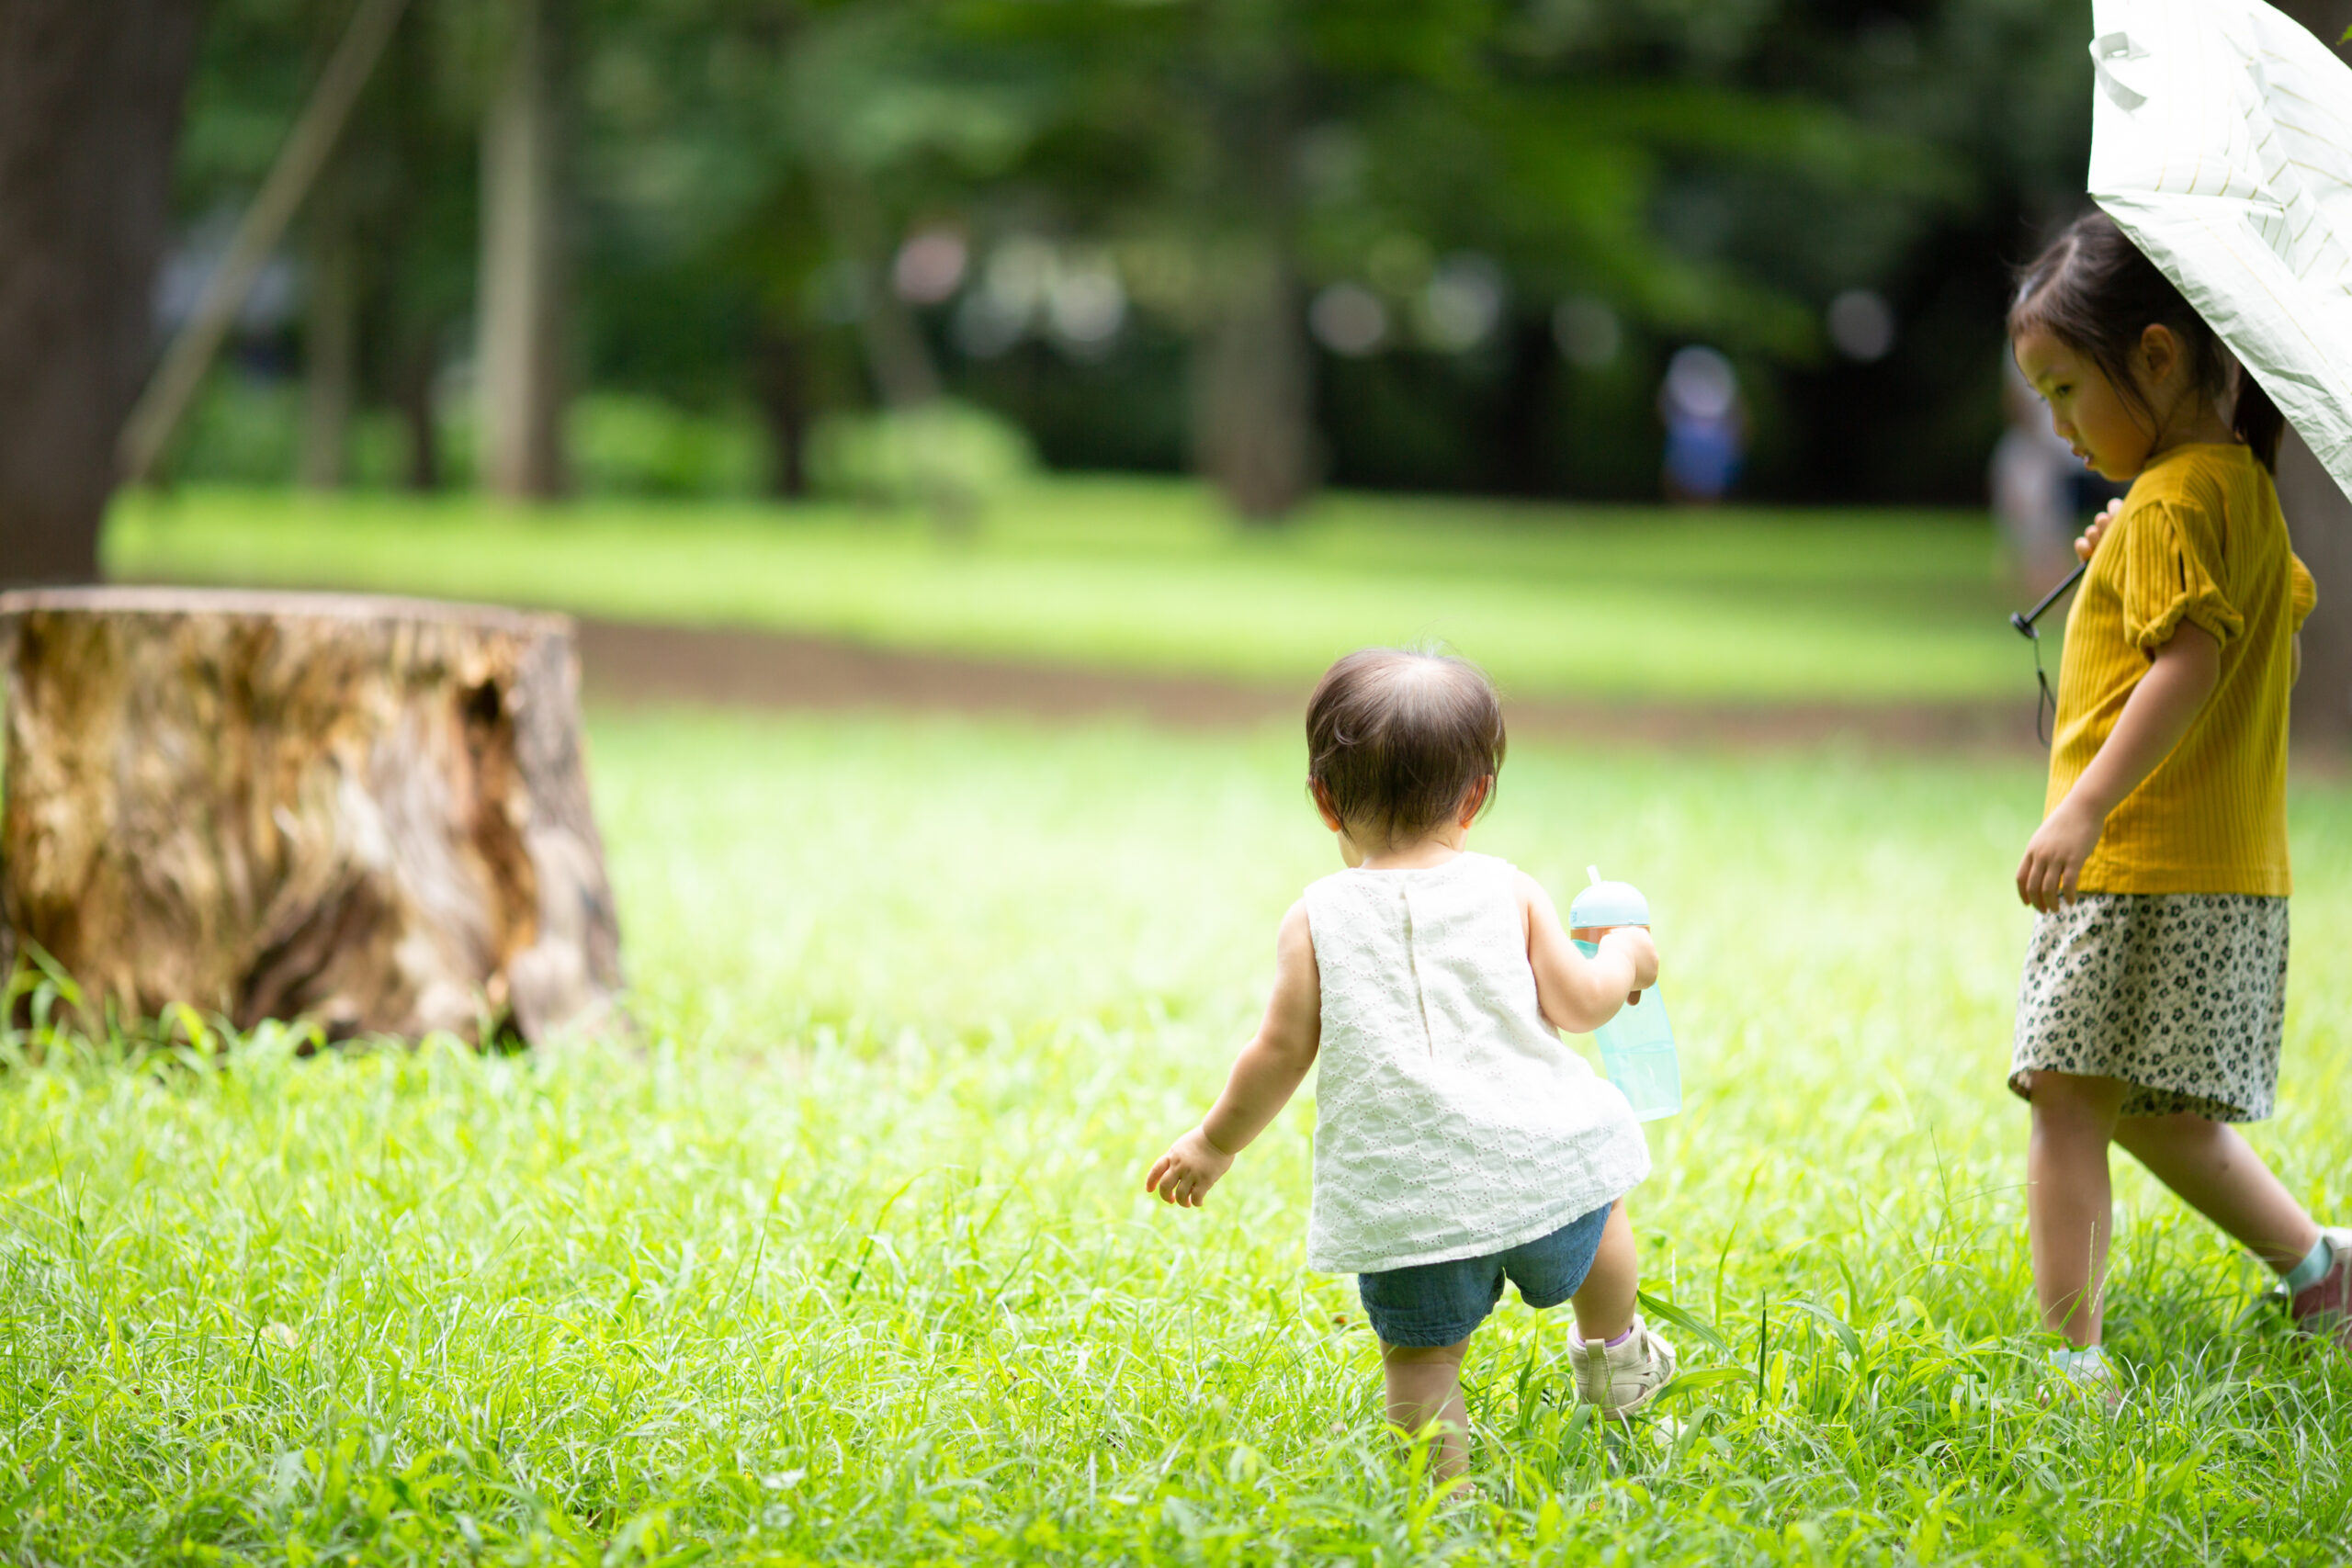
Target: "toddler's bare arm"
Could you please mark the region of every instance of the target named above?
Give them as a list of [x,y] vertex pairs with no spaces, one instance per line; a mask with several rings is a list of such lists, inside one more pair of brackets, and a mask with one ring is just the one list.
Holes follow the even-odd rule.
[[1238,1056],[1223,1094],[1200,1125],[1179,1137],[1151,1168],[1144,1185],[1168,1201],[1194,1208],[1230,1167],[1235,1156],[1255,1139],[1288,1102],[1314,1062],[1319,1044],[1319,981],[1306,905],[1301,900],[1285,915],[1279,936],[1275,983],[1261,1029]]
[[1519,879],[1530,964],[1535,976],[1540,1009],[1554,1026],[1571,1033],[1586,1033],[1609,1021],[1630,996],[1656,983],[1658,966],[1656,946],[1646,928],[1611,927],[1598,938],[1600,952],[1589,959],[1576,947],[1543,885],[1522,873]]

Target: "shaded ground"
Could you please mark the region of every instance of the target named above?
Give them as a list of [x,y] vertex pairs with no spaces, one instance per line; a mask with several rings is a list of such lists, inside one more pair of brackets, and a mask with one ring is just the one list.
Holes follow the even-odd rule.
[[[648,625],[582,617],[579,628],[587,697],[603,704],[689,703],[796,709],[911,709],[966,713],[1007,712],[1051,717],[1129,714],[1150,721],[1193,728],[1297,721],[1306,688],[881,649],[825,638],[743,630]],[[1713,704],[1536,698],[1507,700],[1508,719],[1515,733],[1689,744],[1800,745],[1839,739],[1907,749],[2016,751],[2038,750],[2030,702]]]

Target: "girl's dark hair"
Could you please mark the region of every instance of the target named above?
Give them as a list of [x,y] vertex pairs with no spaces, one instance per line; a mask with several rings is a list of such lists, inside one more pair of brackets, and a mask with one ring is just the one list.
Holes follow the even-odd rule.
[[2219,404],[2237,384],[2232,428],[2272,471],[2285,421],[2256,379],[2240,370],[2211,328],[2105,212],[2095,209],[2077,219],[2040,257],[2021,271],[2007,325],[2011,339],[2038,329],[2094,361],[2120,396],[2144,414],[2154,416],[2132,367],[2145,327],[2165,325],[2182,342],[2198,391]]
[[1346,655],[1328,669],[1310,699],[1306,718],[1310,785],[1319,785],[1329,807],[1352,829],[1376,830],[1392,842],[1425,834],[1452,819],[1480,779],[1498,773],[1507,745],[1499,698],[1477,666],[1451,655],[1390,649],[1369,649]]

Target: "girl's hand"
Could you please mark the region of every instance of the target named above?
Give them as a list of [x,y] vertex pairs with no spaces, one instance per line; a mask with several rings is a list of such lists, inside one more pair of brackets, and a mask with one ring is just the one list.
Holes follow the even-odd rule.
[[1163,1201],[1180,1206],[1198,1208],[1212,1187],[1228,1171],[1235,1156],[1217,1148],[1198,1126],[1180,1136],[1151,1168],[1145,1183],[1146,1190],[1155,1190]]
[[2105,818],[2069,795],[2050,816],[2033,836],[2018,868],[2016,883],[2022,902],[2047,913],[2076,895],[2080,874],[2103,832]]
[[2087,562],[2095,552],[2099,540],[2120,513],[2123,503],[2120,498],[2109,502],[2097,515],[2075,542],[2074,549],[2079,559]]

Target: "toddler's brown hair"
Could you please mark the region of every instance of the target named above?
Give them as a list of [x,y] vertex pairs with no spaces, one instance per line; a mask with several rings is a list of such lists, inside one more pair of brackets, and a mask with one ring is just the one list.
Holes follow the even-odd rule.
[[1419,837],[1452,820],[1480,780],[1498,773],[1508,746],[1498,694],[1483,671],[1468,660],[1449,654],[1376,647],[1348,654],[1328,669],[1310,698],[1306,717],[1310,785],[1354,834],[1377,833],[1392,843]]

